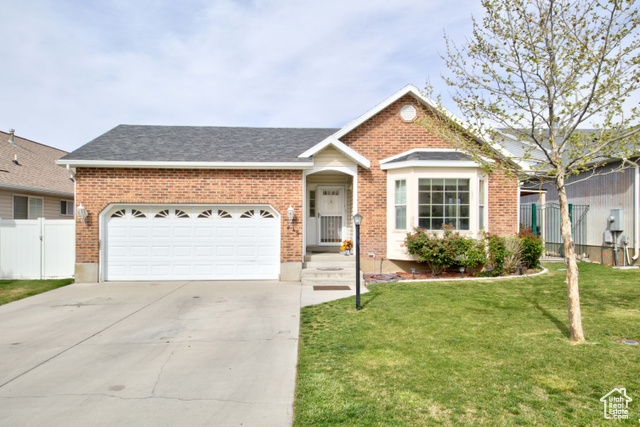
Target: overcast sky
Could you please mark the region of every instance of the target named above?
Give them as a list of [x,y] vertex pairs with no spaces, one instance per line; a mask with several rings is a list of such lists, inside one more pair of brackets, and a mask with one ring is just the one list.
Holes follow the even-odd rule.
[[5,0],[0,3],[2,22],[0,29],[0,130],[14,128],[19,136],[71,151],[119,124],[197,125],[276,127],[341,127],[410,82],[422,89],[428,77],[447,105],[447,90],[439,76],[446,71],[438,53],[444,51],[443,30],[459,41],[471,33],[471,15],[481,16],[479,1],[423,0],[224,1],[172,0],[55,1]]

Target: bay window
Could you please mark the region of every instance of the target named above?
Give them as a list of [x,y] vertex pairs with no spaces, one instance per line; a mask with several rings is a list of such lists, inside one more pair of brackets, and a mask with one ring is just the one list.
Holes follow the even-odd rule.
[[470,224],[470,197],[469,190],[470,180],[457,178],[453,179],[442,179],[420,178],[418,182],[418,226],[428,230],[439,230],[443,229],[445,224],[457,230],[469,230]]
[[395,229],[402,230],[406,229],[406,212],[407,208],[406,203],[406,180],[396,180],[395,183],[394,203],[395,209]]

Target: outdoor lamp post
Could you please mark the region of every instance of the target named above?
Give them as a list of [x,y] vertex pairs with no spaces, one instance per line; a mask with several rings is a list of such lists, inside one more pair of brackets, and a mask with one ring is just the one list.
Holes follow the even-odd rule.
[[361,310],[360,301],[360,227],[362,220],[362,215],[356,213],[353,217],[355,228],[355,246],[356,268],[356,310]]

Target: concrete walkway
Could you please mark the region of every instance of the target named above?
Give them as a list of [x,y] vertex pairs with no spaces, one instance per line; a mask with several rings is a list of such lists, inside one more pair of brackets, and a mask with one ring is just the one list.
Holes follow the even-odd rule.
[[0,307],[0,360],[0,424],[15,426],[223,426],[234,425],[285,426],[291,424],[295,383],[301,287],[300,283],[270,282],[146,282],[136,283],[76,284]]

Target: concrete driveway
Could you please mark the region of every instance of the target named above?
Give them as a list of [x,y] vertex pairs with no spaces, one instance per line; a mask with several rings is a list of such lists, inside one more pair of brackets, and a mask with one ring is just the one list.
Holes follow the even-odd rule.
[[283,426],[291,424],[295,383],[300,311],[300,283],[274,282],[153,282],[90,284],[76,284],[0,307],[0,424],[16,426],[128,426],[219,426],[236,425]]

